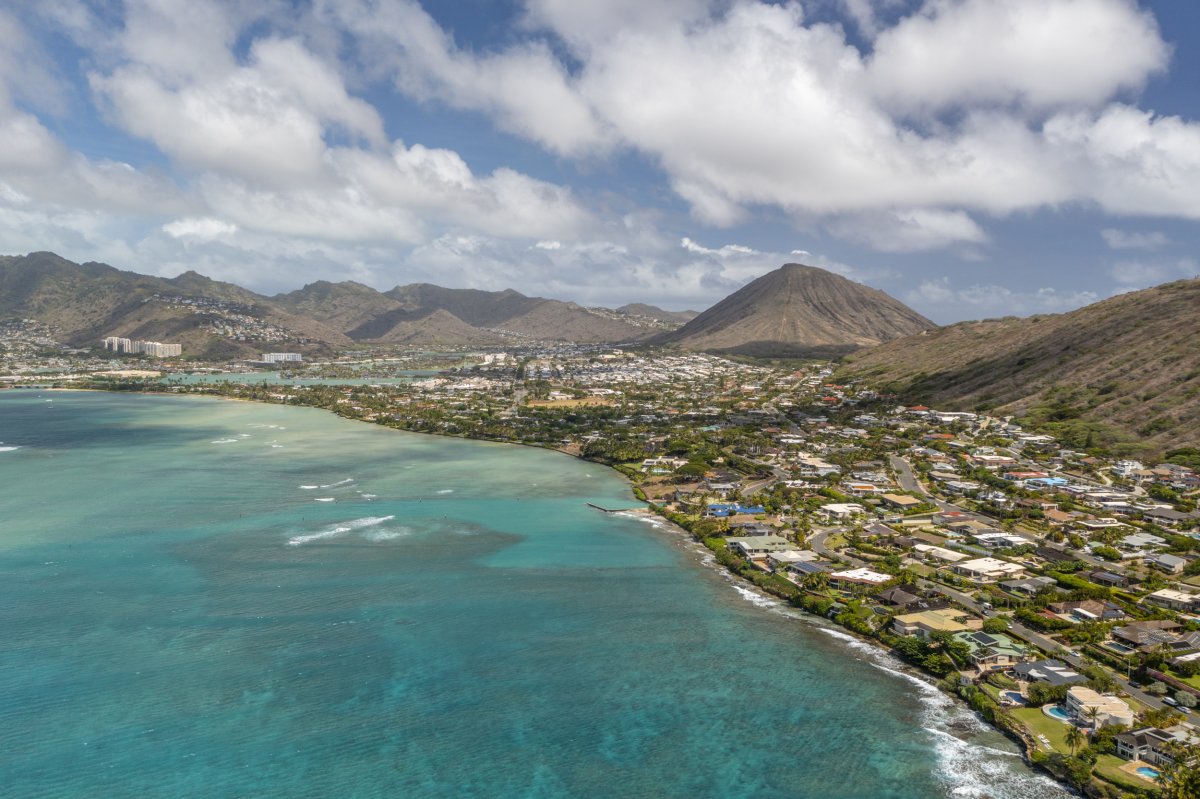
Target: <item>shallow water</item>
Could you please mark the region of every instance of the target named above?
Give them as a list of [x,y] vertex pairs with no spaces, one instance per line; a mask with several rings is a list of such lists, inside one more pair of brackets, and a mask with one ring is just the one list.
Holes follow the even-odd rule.
[[0,442],[0,506],[0,781],[6,795],[25,797],[686,797],[983,797],[1029,799],[1067,795],[1024,767],[1008,742],[884,655],[704,568],[705,553],[657,523],[588,509],[633,505],[627,485],[614,473],[558,454],[523,448],[399,433],[311,410],[205,399],[66,392],[0,392]]

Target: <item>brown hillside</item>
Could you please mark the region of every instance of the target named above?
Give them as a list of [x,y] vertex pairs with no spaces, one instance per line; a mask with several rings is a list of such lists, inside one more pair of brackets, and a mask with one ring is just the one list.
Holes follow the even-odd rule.
[[834,356],[934,327],[932,323],[887,294],[819,268],[788,263],[781,268],[760,277],[673,332],[658,336],[651,342],[689,350],[736,353],[765,356]]
[[909,400],[951,409],[983,409],[1027,416],[1031,421],[1065,433],[1074,446],[1084,446],[1090,433],[1094,444],[1127,440],[1130,450],[1139,444],[1154,448],[1200,444],[1200,280],[1192,279],[1121,295],[1066,314],[962,323],[898,340],[851,356],[840,373],[890,387]]

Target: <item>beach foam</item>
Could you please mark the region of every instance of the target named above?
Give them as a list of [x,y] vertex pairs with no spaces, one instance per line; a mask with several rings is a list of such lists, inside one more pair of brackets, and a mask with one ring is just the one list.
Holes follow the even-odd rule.
[[1006,741],[1001,734],[969,708],[943,692],[928,680],[907,671],[903,663],[889,653],[840,630],[821,626],[821,631],[845,643],[848,647],[864,654],[872,666],[908,682],[916,688],[921,712],[921,727],[930,737],[938,760],[936,776],[946,787],[948,796],[957,799],[1065,799],[1073,794],[1048,776],[1028,771],[1019,752],[1000,749],[971,739],[990,735],[1003,745]]
[[778,602],[764,595],[733,582],[732,586],[745,600],[759,607],[763,607],[767,608],[778,606]]
[[337,499],[333,497],[324,497],[320,498],[315,498],[315,502],[333,502]]
[[348,484],[354,482],[354,478],[346,478],[346,479],[336,482],[329,484],[321,485],[318,487],[324,489],[333,488]]
[[19,450],[21,448],[18,446],[0,446],[0,452],[3,452]]
[[314,490],[321,487],[317,485],[300,485],[299,488],[305,490]]
[[436,493],[440,495],[450,494],[454,492],[454,490],[452,489],[441,489],[443,490],[438,490]]
[[226,438],[224,439],[219,439],[209,442],[215,444],[221,444],[236,443],[240,440],[236,438]]

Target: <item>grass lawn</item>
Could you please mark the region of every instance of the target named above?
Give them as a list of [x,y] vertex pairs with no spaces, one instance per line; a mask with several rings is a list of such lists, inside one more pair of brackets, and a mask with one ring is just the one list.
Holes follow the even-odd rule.
[[828,537],[825,542],[825,545],[828,549],[833,550],[839,549],[845,547],[847,542],[844,536],[840,534],[835,534]]
[[994,700],[998,702],[1000,701],[1001,690],[995,686],[985,682],[980,684],[979,687]]
[[[1194,688],[1200,689],[1200,675],[1196,675],[1191,677],[1184,677],[1172,671],[1168,671],[1167,673],[1174,678],[1191,686]],[[1171,690],[1173,695],[1175,689],[1172,686]]]
[[1098,756],[1094,772],[1099,777],[1120,787],[1143,790],[1157,786],[1154,782],[1121,771],[1120,767],[1127,762],[1113,755],[1104,754]]
[[1045,715],[1040,708],[1016,708],[1011,711],[1013,717],[1021,721],[1036,737],[1039,733],[1045,735],[1057,751],[1068,754],[1071,748],[1065,742],[1066,724]]

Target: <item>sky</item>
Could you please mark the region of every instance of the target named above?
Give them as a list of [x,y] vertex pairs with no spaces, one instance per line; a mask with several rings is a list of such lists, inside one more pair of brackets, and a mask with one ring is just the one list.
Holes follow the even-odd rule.
[[787,261],[819,266],[886,291],[937,322],[1067,311],[1118,293],[1200,274],[1200,4],[1184,0],[492,0],[0,0],[0,253],[43,251],[167,277],[190,269],[272,295],[317,280],[353,280],[381,289],[414,282],[519,292],[612,307],[633,301],[700,310]]

